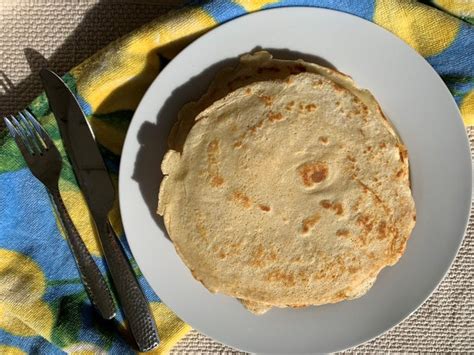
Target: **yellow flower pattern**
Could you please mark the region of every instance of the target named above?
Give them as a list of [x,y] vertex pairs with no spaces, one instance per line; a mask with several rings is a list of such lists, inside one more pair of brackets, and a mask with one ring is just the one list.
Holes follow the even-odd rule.
[[26,355],[27,353],[17,347],[5,345],[1,345],[0,343],[0,354],[5,355]]
[[46,280],[42,271],[35,261],[28,257],[18,252],[4,249],[0,249],[0,281],[0,311],[5,317],[2,322],[7,324],[12,333],[24,336],[31,336],[31,330],[47,339],[50,339],[53,323],[53,315],[51,310],[47,304],[42,300],[46,286]]
[[79,342],[71,345],[64,349],[64,350],[67,354],[74,355],[106,355],[107,351],[104,350],[95,344],[83,342]]
[[[150,307],[156,321],[156,325],[159,330],[161,338],[163,339],[158,349],[146,354],[167,354],[174,344],[191,329],[188,325],[180,320],[167,306],[160,302],[150,302]],[[173,336],[174,333],[177,336]]]
[[470,18],[474,17],[474,2],[471,0],[436,0],[433,2],[441,8],[449,11],[449,12],[462,17],[470,17]]
[[[70,72],[77,80],[77,88],[95,113],[108,113],[116,111],[134,109],[137,105],[150,83],[156,76],[160,69],[160,60],[157,54],[157,49],[162,49],[162,54],[173,54],[186,43],[200,34],[214,26],[216,22],[203,10],[196,8],[192,8],[187,12],[174,13],[161,18],[158,22],[153,22],[135,33],[133,37],[118,44],[112,44],[107,51],[100,56],[94,56]],[[97,60],[103,61],[107,60],[110,66],[121,69],[112,71],[103,71]],[[94,85],[90,85],[93,80]]]
[[0,284],[0,303],[6,306],[27,305],[31,305],[41,298],[44,293],[46,285],[46,280],[42,271],[36,262],[30,258],[18,252],[5,249],[0,249],[0,280],[3,280]]
[[246,11],[255,11],[260,9],[267,5],[278,2],[278,0],[235,0],[235,2],[245,8]]
[[439,12],[436,21],[433,21],[433,9],[426,6],[421,6],[411,1],[377,0],[375,8],[374,21],[395,34],[416,50],[422,55],[426,57],[432,56],[440,53],[447,48],[453,42],[460,27],[460,20],[446,14]]
[[474,125],[474,90],[473,90],[465,96],[461,104],[461,108],[460,108],[462,116],[466,125],[470,126]]
[[14,316],[13,316],[6,311],[6,307],[2,304],[0,304],[0,328],[14,335],[19,336],[35,336],[36,332],[24,323]]

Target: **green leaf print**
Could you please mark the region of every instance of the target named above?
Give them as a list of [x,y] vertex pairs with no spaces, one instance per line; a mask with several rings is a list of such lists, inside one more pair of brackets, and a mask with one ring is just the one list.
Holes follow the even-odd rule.
[[53,327],[52,338],[53,343],[62,348],[63,348],[78,341],[78,336],[82,325],[81,314],[81,308],[87,297],[86,291],[81,291],[83,292],[65,296],[53,302],[52,307],[57,311],[56,321]]

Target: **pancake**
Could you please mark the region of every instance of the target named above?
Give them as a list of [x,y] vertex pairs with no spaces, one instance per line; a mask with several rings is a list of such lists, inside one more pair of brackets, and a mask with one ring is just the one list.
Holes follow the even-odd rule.
[[299,74],[290,68],[281,78],[270,78],[245,84],[235,90],[227,84],[220,90],[211,91],[187,108],[190,114],[182,115],[170,138],[171,149],[164,158],[162,168],[165,177],[160,188],[158,213],[163,216],[165,225],[178,253],[196,278],[210,290],[242,299],[251,310],[260,312],[259,306],[295,307],[332,303],[361,296],[370,288],[381,269],[398,261],[405,249],[407,240],[415,223],[415,209],[409,185],[408,162],[406,149],[368,91],[356,88],[349,77],[322,67],[304,64],[319,71],[299,70]]
[[189,131],[193,125],[198,114],[203,111],[216,101],[224,97],[229,93],[239,88],[255,82],[271,80],[284,79],[291,75],[303,72],[315,73],[324,76],[345,88],[356,96],[372,110],[378,110],[378,103],[369,91],[356,87],[350,77],[342,73],[313,63],[309,63],[302,60],[289,60],[275,59],[268,51],[259,51],[252,54],[246,54],[241,57],[239,63],[236,67],[228,67],[223,69],[219,72],[211,83],[206,93],[197,101],[193,101],[183,106],[178,115],[177,121],[170,133],[168,140],[170,149],[181,151],[185,140]]

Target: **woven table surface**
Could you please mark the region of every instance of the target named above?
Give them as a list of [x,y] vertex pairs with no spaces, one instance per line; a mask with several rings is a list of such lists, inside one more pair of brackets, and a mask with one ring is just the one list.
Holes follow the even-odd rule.
[[[42,91],[37,73],[39,69],[47,65],[62,74],[115,39],[127,33],[167,11],[180,2],[175,0],[142,0],[102,1],[98,0],[54,1],[36,0],[22,1],[0,0],[0,115],[17,111],[23,108]],[[350,352],[448,352],[453,351],[474,352],[474,217],[471,212],[470,223],[461,249],[447,276],[434,293],[418,310],[403,322],[378,338],[354,348]],[[236,354],[240,353],[192,330],[191,332],[172,349],[172,354]],[[467,128],[471,144],[471,153],[474,157],[474,129]]]

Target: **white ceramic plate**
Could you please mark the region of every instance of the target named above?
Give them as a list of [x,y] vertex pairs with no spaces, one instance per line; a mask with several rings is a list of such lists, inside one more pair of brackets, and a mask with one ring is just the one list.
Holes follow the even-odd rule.
[[[459,248],[467,223],[471,197],[471,163],[468,141],[458,109],[446,86],[426,61],[397,37],[370,22],[347,14],[323,9],[305,8],[285,8],[265,11],[245,16],[223,25],[201,37],[181,52],[160,74],[150,87],[140,104],[131,123],[124,146],[120,171],[120,205],[126,234],[132,251],[142,271],[154,290],[171,309],[194,328],[223,343],[249,352],[283,353],[331,352],[351,347],[377,336],[400,322],[422,304],[445,275]],[[257,47],[273,49],[277,57],[300,57],[321,62],[327,61],[339,70],[352,76],[357,84],[373,93],[407,145],[410,157],[412,185],[417,209],[417,222],[405,254],[395,266],[383,270],[373,288],[362,298],[337,304],[301,309],[275,309],[262,316],[256,316],[247,311],[233,298],[209,293],[199,282],[195,281],[176,253],[163,228],[162,220],[155,215],[158,188],[161,180],[160,163],[166,148],[166,138],[178,111],[183,104],[201,95],[217,70]]]

